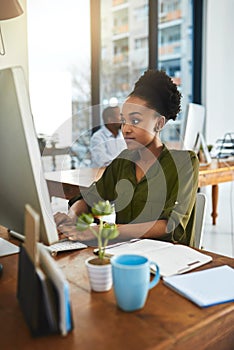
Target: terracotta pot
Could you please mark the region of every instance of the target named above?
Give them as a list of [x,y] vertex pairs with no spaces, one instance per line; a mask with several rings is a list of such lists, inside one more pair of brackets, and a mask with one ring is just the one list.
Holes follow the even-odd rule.
[[101,292],[110,290],[112,286],[112,267],[109,259],[105,259],[102,262],[99,258],[95,258],[91,257],[87,259],[86,258],[85,264],[87,268],[90,283],[92,291]]

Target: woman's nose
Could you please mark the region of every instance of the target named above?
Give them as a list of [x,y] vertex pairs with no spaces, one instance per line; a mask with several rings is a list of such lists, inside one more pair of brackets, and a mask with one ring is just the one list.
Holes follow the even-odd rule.
[[128,133],[132,131],[131,125],[127,123],[123,124],[122,125],[122,132],[124,133]]

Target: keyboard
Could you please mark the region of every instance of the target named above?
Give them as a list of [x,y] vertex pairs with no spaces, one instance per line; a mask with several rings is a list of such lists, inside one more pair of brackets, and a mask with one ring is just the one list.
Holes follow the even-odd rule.
[[88,247],[87,245],[78,241],[72,241],[68,239],[64,239],[47,247],[49,251],[50,251],[52,255],[56,255],[59,252],[74,250],[83,249]]

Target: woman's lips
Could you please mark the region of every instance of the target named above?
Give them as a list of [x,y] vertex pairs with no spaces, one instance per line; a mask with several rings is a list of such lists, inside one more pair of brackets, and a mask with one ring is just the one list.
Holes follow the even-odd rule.
[[125,138],[126,143],[127,142],[131,142],[135,140],[134,138]]

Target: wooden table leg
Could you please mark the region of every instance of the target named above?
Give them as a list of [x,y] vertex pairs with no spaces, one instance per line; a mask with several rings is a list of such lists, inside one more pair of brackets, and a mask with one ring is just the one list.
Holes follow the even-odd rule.
[[217,211],[218,197],[218,185],[212,185],[212,214],[211,212],[212,220],[212,224],[215,225],[216,225],[216,219],[218,215]]

